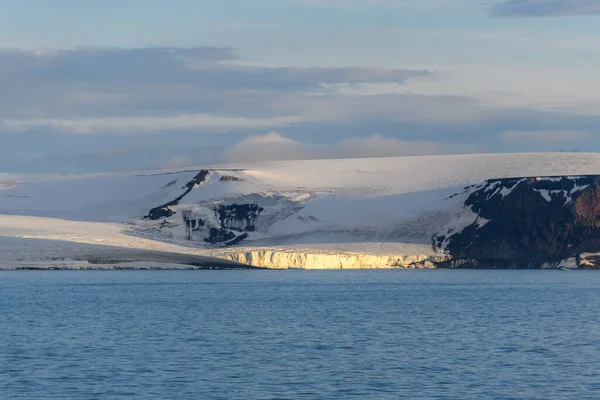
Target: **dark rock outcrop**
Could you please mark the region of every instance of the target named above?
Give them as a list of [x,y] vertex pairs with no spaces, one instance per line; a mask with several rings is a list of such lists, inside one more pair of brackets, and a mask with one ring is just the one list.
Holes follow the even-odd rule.
[[230,182],[238,182],[243,180],[239,178],[234,176],[226,175],[224,175],[220,177],[219,181]]
[[252,232],[256,230],[256,221],[260,214],[265,209],[255,204],[238,204],[224,205],[223,204],[210,206],[220,222],[220,226],[211,226],[201,217],[189,211],[183,211],[183,217],[186,228],[186,236],[187,240],[192,240],[195,231],[200,231],[208,228],[208,237],[204,238],[205,242],[213,244],[223,244],[226,246],[231,246],[239,243],[248,237],[248,233],[238,234],[234,232]]
[[[468,268],[539,268],[545,265],[558,265],[561,261],[578,257],[584,253],[600,253],[600,176],[584,176],[578,177],[528,178],[490,180],[480,187],[475,187],[465,203],[465,207],[478,215],[478,220],[458,232],[453,232],[434,238],[435,245],[442,247],[450,255],[452,260],[440,266]],[[587,267],[600,265],[588,262]]]
[[[154,208],[150,210],[147,216],[145,216],[146,219],[155,220],[163,218],[167,218],[172,216],[176,213],[171,207],[178,205],[181,200],[194,189],[195,186],[200,184],[204,182],[209,174],[210,174],[210,170],[201,170],[194,178],[181,188],[186,190],[183,193],[175,199],[171,201],[160,206]],[[168,186],[175,182],[171,182]]]
[[209,230],[209,236],[203,240],[208,243],[214,244],[227,242],[232,240],[236,238],[235,233],[225,229],[220,229],[212,227]]
[[156,207],[150,210],[147,216],[143,217],[151,220],[157,220],[170,217],[176,212],[169,207],[179,204],[171,202],[162,206]]
[[205,221],[198,217],[191,217],[189,214],[187,215],[184,213],[183,217],[185,225],[186,237],[187,240],[193,240],[193,232],[200,231],[205,225]]
[[233,204],[231,205],[220,205],[217,210],[218,217],[221,222],[221,227],[224,229],[228,229],[243,232],[248,232],[255,231],[255,224],[259,214],[265,209],[255,204]]
[[233,246],[241,242],[247,238],[249,234],[245,233],[244,233],[225,243],[225,246],[228,247]]

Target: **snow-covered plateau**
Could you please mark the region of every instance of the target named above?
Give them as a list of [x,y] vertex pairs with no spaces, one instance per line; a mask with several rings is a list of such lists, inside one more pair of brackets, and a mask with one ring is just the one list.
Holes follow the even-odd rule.
[[572,153],[539,153],[294,161],[207,166],[183,170],[75,175],[0,174],[0,268],[238,268],[245,265],[266,268],[338,269],[343,268],[557,268],[596,268],[600,263],[600,154]]

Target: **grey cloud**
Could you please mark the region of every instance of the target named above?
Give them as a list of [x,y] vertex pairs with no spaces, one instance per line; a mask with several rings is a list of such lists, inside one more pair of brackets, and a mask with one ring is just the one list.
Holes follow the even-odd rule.
[[[320,157],[345,156],[349,157],[472,151],[476,148],[490,148],[496,151],[533,150],[540,149],[539,140],[523,144],[502,140],[500,133],[508,131],[591,131],[600,124],[600,117],[561,112],[488,106],[466,97],[405,94],[351,95],[321,87],[321,83],[358,85],[362,83],[403,82],[411,78],[427,76],[432,72],[417,70],[356,68],[300,68],[252,67],[233,63],[237,58],[234,50],[214,48],[181,49],[175,48],[145,49],[81,49],[53,52],[0,51],[0,171],[57,172],[80,172],[135,169],[221,162],[226,158],[241,159],[233,151],[249,144],[264,157]],[[258,150],[255,142],[243,140],[276,129],[284,140]],[[589,149],[600,149],[600,143],[593,137],[588,141]],[[263,150],[274,145],[271,156]],[[129,133],[145,133],[144,138]],[[380,131],[381,137],[371,136]]]
[[149,82],[177,80],[188,80],[189,76],[181,76],[180,73],[186,70],[185,66],[188,61],[200,65],[210,65],[222,61],[229,61],[237,58],[232,49],[211,47],[189,48],[159,47],[131,49],[114,48],[106,49],[81,49],[53,51],[47,50],[24,51],[20,50],[0,50],[0,83],[17,79],[38,82],[57,82],[118,83],[127,82]]
[[428,75],[428,71],[347,67],[343,68],[260,67],[248,66],[223,63],[238,58],[230,48],[201,48],[88,49],[81,49],[51,52],[0,51],[0,83],[26,79],[41,82],[122,84],[143,83],[183,83],[209,87],[246,89],[259,88],[263,89],[314,88],[321,82],[336,83],[377,82],[402,82],[412,77]]
[[233,49],[207,47],[190,49],[170,48],[122,49],[79,49],[64,51],[30,51],[0,50],[0,118],[63,118],[141,116],[217,113],[222,116],[253,117],[274,116],[261,112],[261,104],[291,93],[297,94],[318,89],[322,83],[351,83],[403,82],[411,78],[429,75],[429,71],[419,70],[352,68],[253,67],[230,63],[237,58]]
[[499,135],[502,140],[510,142],[522,143],[525,142],[550,143],[568,143],[583,142],[589,140],[593,135],[589,131],[571,130],[559,130],[537,131],[517,131],[513,130],[503,132]]
[[[519,151],[546,151],[569,150],[575,147],[584,148],[588,151],[600,151],[600,136],[593,134],[584,142],[552,142],[537,140],[506,140],[501,133],[509,131],[534,132],[538,130],[595,132],[600,123],[600,117],[533,112],[523,110],[455,124],[430,121],[393,120],[388,117],[366,117],[330,122],[312,122],[276,128],[280,135],[292,143],[273,147],[269,155],[269,145],[259,145],[256,140],[245,140],[262,136],[271,129],[253,128],[225,128],[217,134],[198,134],[197,130],[190,131],[170,130],[139,135],[77,135],[65,134],[53,129],[41,127],[17,134],[0,135],[0,172],[99,172],[207,165],[226,161],[247,159],[255,150],[261,158],[291,158],[303,155],[309,158],[321,157],[346,157],[420,154],[431,154],[482,151],[504,152]],[[381,138],[373,137],[376,132],[381,133]],[[252,147],[243,147],[249,143]]]
[[77,133],[129,133],[180,130],[221,132],[223,127],[278,129],[282,126],[311,123],[333,124],[345,121],[355,124],[365,120],[402,121],[430,124],[462,125],[485,120],[499,120],[532,113],[526,110],[487,107],[467,97],[400,94],[364,96],[345,95],[321,89],[321,83],[344,84],[403,82],[411,78],[432,75],[430,71],[416,70],[361,68],[344,68],[253,67],[227,63],[237,57],[231,49],[206,47],[193,49],[165,48],[131,49],[81,49],[53,52],[0,51],[0,131],[21,131],[46,127]]
[[47,129],[40,129],[16,135],[5,135],[0,137],[0,172],[57,172],[61,173],[74,172],[90,172],[140,170],[151,169],[168,165],[174,166],[173,158],[193,160],[195,165],[217,162],[216,156],[224,146],[230,146],[247,134],[232,133],[223,137],[213,136],[199,136],[186,132],[168,132],[149,134],[142,139],[136,135],[118,135],[114,136],[94,135],[66,135]]
[[580,15],[596,15],[600,14],[600,2],[597,0],[504,0],[492,6],[490,11],[493,16],[502,17],[552,17]]

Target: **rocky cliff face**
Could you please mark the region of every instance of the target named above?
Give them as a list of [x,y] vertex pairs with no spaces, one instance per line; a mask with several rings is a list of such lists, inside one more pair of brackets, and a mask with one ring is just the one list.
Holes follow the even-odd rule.
[[187,210],[183,212],[183,218],[186,229],[186,239],[191,241],[194,237],[194,232],[200,232],[199,236],[204,236],[202,241],[212,244],[224,244],[229,247],[236,244],[247,238],[247,232],[252,232],[256,230],[256,222],[259,216],[265,209],[255,204],[231,204],[227,205],[219,204],[215,205],[213,204],[194,211]]
[[256,204],[233,204],[231,205],[219,205],[216,211],[217,214],[221,223],[221,228],[242,232],[250,232],[256,230],[256,221],[260,214],[264,209]]
[[440,266],[470,268],[536,268],[557,265],[567,259],[575,259],[581,267],[599,267],[592,257],[587,257],[586,263],[581,263],[582,255],[589,253],[600,253],[600,176],[567,177],[523,178],[490,180],[481,185],[469,188],[470,194],[465,203],[465,211],[477,214],[475,222],[457,232],[450,231],[434,238],[434,245],[444,250],[450,257],[450,261],[443,262]]

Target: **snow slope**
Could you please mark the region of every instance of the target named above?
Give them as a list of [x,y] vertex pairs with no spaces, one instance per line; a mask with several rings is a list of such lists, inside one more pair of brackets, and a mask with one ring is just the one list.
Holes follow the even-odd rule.
[[[81,253],[73,257],[75,247],[103,244],[116,253],[121,249],[165,252],[198,256],[213,256],[270,267],[306,267],[308,258],[312,257],[311,266],[333,268],[423,265],[444,255],[432,245],[432,237],[443,232],[458,231],[476,222],[481,225],[487,223],[476,214],[465,211],[465,200],[477,186],[495,178],[540,177],[600,174],[600,155],[579,153],[541,153],[537,154],[508,154],[295,161],[239,164],[137,173],[72,175],[28,175],[0,174],[0,250],[4,261],[0,261],[0,268],[16,261],[10,248],[18,241],[35,240],[31,252],[19,251],[18,262],[40,263],[52,258],[82,260]],[[144,219],[155,207],[165,214],[159,218]],[[203,169],[207,173],[200,183],[194,181]],[[177,204],[169,204],[183,195]]]

